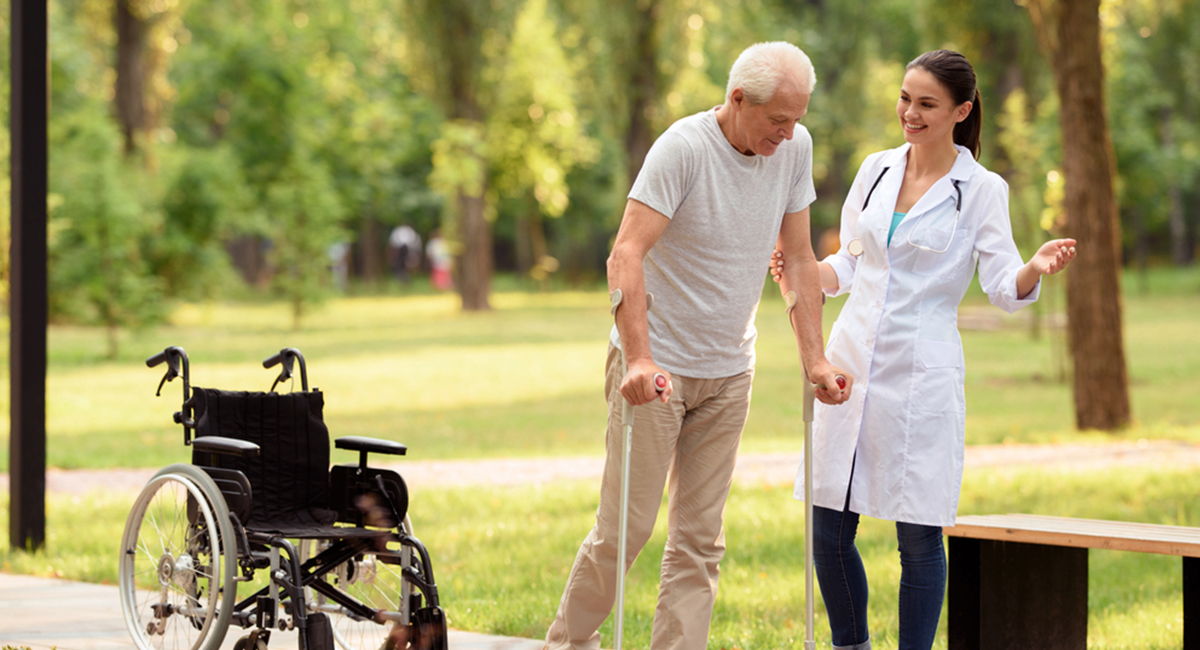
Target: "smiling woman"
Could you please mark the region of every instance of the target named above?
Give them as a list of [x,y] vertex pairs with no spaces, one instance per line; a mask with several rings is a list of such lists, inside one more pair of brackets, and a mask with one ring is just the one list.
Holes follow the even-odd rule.
[[964,366],[956,312],[978,267],[980,283],[992,302],[1011,313],[1037,300],[1041,276],[1059,272],[1075,256],[1074,239],[1048,241],[1025,265],[1012,239],[1005,181],[977,163],[982,105],[971,65],[960,53],[942,50],[924,54],[908,64],[896,108],[906,145],[867,156],[843,207],[840,237],[843,248],[819,264],[823,287],[830,296],[851,292],[829,338],[828,359],[862,382],[845,407],[818,406],[814,422],[814,473],[809,487],[798,481],[796,498],[813,491],[816,572],[827,603],[835,648],[870,648],[871,638],[866,615],[867,579],[854,539],[861,514],[895,522],[901,560],[899,648],[921,650],[932,646],[943,601],[947,568],[940,527],[954,523],[962,477],[965,431]]

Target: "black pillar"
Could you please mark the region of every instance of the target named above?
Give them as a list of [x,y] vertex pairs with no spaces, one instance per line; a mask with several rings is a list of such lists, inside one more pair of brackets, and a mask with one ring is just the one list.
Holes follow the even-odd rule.
[[10,504],[9,537],[12,548],[41,548],[45,538],[45,477],[46,451],[45,402],[48,304],[47,257],[48,124],[48,21],[47,0],[11,0],[11,160],[10,341]]

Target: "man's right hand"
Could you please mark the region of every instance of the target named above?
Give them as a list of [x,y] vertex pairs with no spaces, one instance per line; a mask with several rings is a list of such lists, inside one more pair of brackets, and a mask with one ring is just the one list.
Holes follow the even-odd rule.
[[823,403],[830,405],[837,405],[845,403],[849,398],[854,380],[850,374],[843,370],[834,366],[826,360],[821,360],[810,372],[810,379],[817,387],[815,393],[816,398]]
[[[625,400],[634,406],[642,405],[650,402],[657,398],[665,404],[673,391],[670,373],[658,367],[653,361],[648,359],[643,361],[635,361],[628,364],[627,373],[621,382],[620,391]],[[655,384],[655,376],[661,374],[666,378],[666,384],[660,393]]]

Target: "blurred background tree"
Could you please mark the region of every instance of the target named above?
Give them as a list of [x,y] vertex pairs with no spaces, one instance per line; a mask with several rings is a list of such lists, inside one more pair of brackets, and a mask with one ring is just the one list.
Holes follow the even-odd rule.
[[51,209],[48,244],[52,311],[58,318],[103,326],[108,332],[107,358],[115,359],[119,352],[118,329],[156,322],[164,315],[161,280],[151,273],[141,245],[153,229],[159,213],[140,203],[138,192],[145,179],[123,159],[121,137],[114,123],[98,112],[82,112],[68,120],[56,121],[51,140],[60,144],[64,156],[51,180],[49,205]]
[[585,71],[570,61],[558,39],[545,37],[557,31],[557,26],[548,11],[546,0],[528,0],[515,18],[509,52],[502,69],[496,71],[495,106],[487,122],[486,148],[491,174],[490,190],[495,196],[489,203],[506,200],[513,215],[512,233],[516,270],[544,284],[558,268],[558,260],[549,253],[542,217],[557,219],[562,217],[570,204],[570,188],[566,178],[573,168],[595,162],[598,153],[595,141],[587,133],[579,114],[575,78]]
[[[653,140],[675,119],[722,103],[728,67],[746,44],[788,39],[812,57],[819,78],[805,124],[814,137],[814,239],[825,253],[835,242],[841,202],[865,154],[902,142],[894,111],[904,65],[923,51],[946,46],[964,52],[976,66],[986,109],[983,163],[1009,181],[1014,232],[1023,251],[1070,229],[1070,182],[1064,161],[1057,50],[1047,48],[1047,19],[1075,0],[880,0],[867,5],[846,0],[483,0],[52,0],[51,5],[53,316],[58,321],[103,322],[115,331],[162,314],[171,301],[271,295],[289,299],[297,319],[331,292],[425,291],[428,284],[399,285],[385,273],[390,229],[408,224],[424,239],[440,228],[456,256],[455,281],[465,309],[487,309],[493,273],[510,275],[529,288],[600,282],[629,186]],[[1200,5],[1185,0],[1095,0],[1114,159],[1115,266],[1193,265],[1200,198]],[[122,281],[96,282],[86,264],[127,274]],[[7,2],[0,2],[0,40],[7,44]],[[0,166],[7,169],[8,147],[1,147]]]
[[495,71],[508,55],[508,39],[512,18],[509,3],[465,0],[408,0],[400,5],[404,15],[410,17],[405,32],[409,46],[408,71],[437,102],[447,118],[435,149],[444,154],[433,158],[435,168],[432,183],[445,198],[445,220],[453,237],[459,289],[465,311],[490,309],[488,297],[493,269],[492,212],[488,203],[489,193],[487,137],[486,124],[493,107],[497,76]]
[[1122,253],[1116,190],[1116,157],[1108,125],[1109,115],[1106,107],[1103,53],[1104,26],[1100,0],[1025,0],[1041,47],[1049,60],[1059,101],[1059,117],[1062,135],[1064,235],[1077,239],[1086,251],[1067,271],[1067,332],[1073,367],[1076,426],[1081,429],[1117,430],[1131,424],[1127,367],[1124,349],[1120,273]]

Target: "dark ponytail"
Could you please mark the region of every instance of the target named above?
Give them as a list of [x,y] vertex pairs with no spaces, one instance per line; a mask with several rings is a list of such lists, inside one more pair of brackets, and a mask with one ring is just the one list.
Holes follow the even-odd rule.
[[967,148],[977,160],[981,150],[982,115],[983,111],[981,96],[977,87],[976,77],[971,65],[963,55],[955,51],[943,49],[924,53],[907,65],[906,70],[918,67],[930,73],[946,88],[956,106],[971,100],[973,108],[964,120],[955,125],[953,132],[954,142]]

